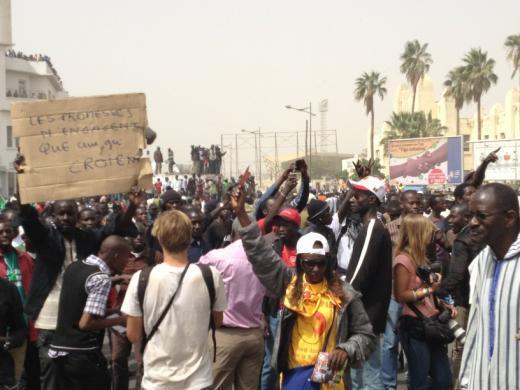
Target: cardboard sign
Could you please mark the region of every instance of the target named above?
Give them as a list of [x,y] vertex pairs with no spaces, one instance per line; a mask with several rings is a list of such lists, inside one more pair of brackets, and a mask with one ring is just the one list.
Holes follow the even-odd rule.
[[71,98],[49,101],[23,102],[13,104],[11,108],[12,127],[15,136],[19,138],[20,151],[25,157],[24,173],[18,175],[19,190],[22,203],[51,200],[70,199],[89,196],[126,192],[134,185],[147,189],[152,188],[152,171],[149,159],[141,157],[145,146],[144,130],[147,124],[145,94],[126,94],[106,96]]

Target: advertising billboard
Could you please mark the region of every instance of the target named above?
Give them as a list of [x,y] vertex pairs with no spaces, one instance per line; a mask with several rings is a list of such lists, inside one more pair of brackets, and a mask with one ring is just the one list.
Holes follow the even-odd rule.
[[389,166],[390,180],[392,184],[415,185],[453,185],[460,184],[463,180],[463,136],[455,136],[453,137],[440,137],[405,139],[398,139],[389,141],[388,149],[389,153]]
[[497,153],[498,160],[494,163],[488,165],[485,177],[487,181],[515,181],[520,179],[520,168],[518,162],[518,156],[520,145],[520,139],[513,139],[511,140],[495,140],[491,141],[487,140],[473,142],[473,165],[474,169],[479,166],[486,156],[493,151],[499,148],[501,149]]

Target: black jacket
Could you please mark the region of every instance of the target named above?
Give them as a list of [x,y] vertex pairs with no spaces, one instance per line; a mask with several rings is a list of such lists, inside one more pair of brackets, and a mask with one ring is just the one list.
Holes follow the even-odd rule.
[[451,259],[447,276],[442,280],[440,288],[437,290],[436,295],[443,297],[451,294],[457,306],[469,307],[469,283],[470,277],[468,268],[472,261],[485,246],[481,244],[476,244],[471,241],[470,234],[470,229],[468,225],[458,233],[453,243]]
[[[346,279],[352,286],[356,290],[362,294],[362,301],[372,324],[374,332],[376,335],[384,332],[386,323],[387,311],[391,295],[392,285],[392,248],[390,236],[382,222],[375,218],[374,220],[362,228],[354,243],[352,255],[348,266]],[[366,247],[366,251],[365,256],[361,259],[362,252],[367,236],[369,241]],[[373,227],[370,236],[368,235],[369,227],[373,222]],[[362,262],[356,275],[357,265],[361,260]]]
[[[36,256],[34,270],[26,302],[25,312],[31,319],[36,320],[47,297],[54,285],[62,269],[65,257],[65,250],[64,239],[61,233],[55,228],[42,224],[36,211],[31,205],[22,205],[19,214],[25,233],[33,245]],[[102,228],[92,231],[85,231],[75,228],[74,237],[76,248],[76,255],[78,260],[82,260],[93,254],[97,253],[102,241],[110,235],[116,234],[122,236],[137,236],[137,231],[134,225],[123,226],[119,223],[121,215]]]

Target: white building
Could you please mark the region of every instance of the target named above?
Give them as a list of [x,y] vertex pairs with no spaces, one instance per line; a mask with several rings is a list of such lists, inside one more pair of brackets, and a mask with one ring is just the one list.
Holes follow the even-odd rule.
[[67,96],[67,92],[63,88],[57,74],[46,60],[36,60],[7,56],[10,50],[14,50],[12,39],[11,24],[11,11],[10,0],[0,0],[0,195],[6,197],[13,194],[15,190],[15,174],[12,164],[17,152],[17,142],[12,133],[10,114],[10,107],[12,103],[34,99],[53,99]]

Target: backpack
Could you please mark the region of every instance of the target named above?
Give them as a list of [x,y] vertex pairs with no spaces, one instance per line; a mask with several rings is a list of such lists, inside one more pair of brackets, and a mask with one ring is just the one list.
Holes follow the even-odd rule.
[[[216,298],[216,292],[212,272],[209,266],[205,264],[196,264],[200,270],[207,288],[210,302],[210,310],[212,311]],[[145,292],[149,281],[150,274],[154,266],[150,266],[141,270],[138,281],[137,294],[140,308],[144,317],[144,310],[143,308]],[[210,312],[210,318],[209,329],[211,329],[213,346],[213,361],[216,362],[216,339],[215,334],[216,326],[214,321],[212,312]],[[141,348],[143,353],[146,345],[144,342]],[[143,335],[147,336],[144,329],[144,321],[143,324]]]

